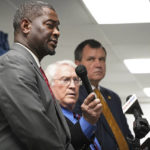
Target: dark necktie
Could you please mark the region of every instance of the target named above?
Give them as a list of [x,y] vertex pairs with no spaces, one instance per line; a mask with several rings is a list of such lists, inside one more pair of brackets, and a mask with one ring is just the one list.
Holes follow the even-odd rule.
[[79,120],[80,119],[80,115],[74,112],[73,111],[73,115],[76,120]]
[[[73,115],[76,120],[78,120],[82,117],[80,115],[73,112]],[[93,139],[93,145],[95,149],[95,150],[99,150],[97,145]]]
[[40,70],[47,85],[51,94],[54,99],[55,99],[54,95],[50,87],[50,85],[46,76],[42,68],[40,66]]

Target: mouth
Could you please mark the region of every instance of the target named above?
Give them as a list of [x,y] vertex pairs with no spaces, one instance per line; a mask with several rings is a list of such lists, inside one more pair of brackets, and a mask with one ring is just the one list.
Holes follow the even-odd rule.
[[76,94],[74,93],[68,93],[67,95],[71,97],[76,97]]
[[57,40],[50,40],[49,42],[52,47],[55,48],[57,47]]
[[102,70],[98,70],[93,73],[97,74],[102,74],[104,72]]

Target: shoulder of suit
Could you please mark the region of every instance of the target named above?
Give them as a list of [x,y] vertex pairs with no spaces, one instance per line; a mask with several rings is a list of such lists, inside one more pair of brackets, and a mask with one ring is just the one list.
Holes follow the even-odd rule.
[[100,86],[100,88],[101,92],[111,96],[112,95],[119,97],[119,95],[117,93],[110,89],[106,88],[102,86]]

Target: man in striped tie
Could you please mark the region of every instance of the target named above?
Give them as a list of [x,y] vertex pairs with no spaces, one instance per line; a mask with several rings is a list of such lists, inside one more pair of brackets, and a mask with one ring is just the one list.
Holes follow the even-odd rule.
[[91,93],[84,101],[84,102],[81,107],[82,107],[82,117],[79,116],[79,115],[72,112],[78,98],[79,92],[79,87],[81,82],[77,75],[76,76],[75,69],[76,66],[72,61],[66,60],[62,61],[59,61],[53,64],[49,65],[45,71],[45,73],[48,79],[51,86],[51,88],[56,98],[59,102],[61,106],[62,110],[63,113],[66,119],[70,129],[71,133],[71,142],[75,149],[78,150],[82,149],[83,150],[91,149],[92,150],[102,150],[98,141],[95,137],[96,125],[96,123],[99,118],[102,111],[102,106],[99,99],[95,99],[94,97],[94,93]]

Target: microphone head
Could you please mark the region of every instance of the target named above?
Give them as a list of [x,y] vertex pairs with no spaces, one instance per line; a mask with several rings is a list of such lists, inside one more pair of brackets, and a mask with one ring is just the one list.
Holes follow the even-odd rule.
[[87,70],[85,66],[83,65],[78,65],[75,69],[76,74],[81,78],[87,76]]
[[89,80],[87,76],[87,71],[85,66],[83,65],[78,65],[75,70],[77,75],[81,78],[83,84],[86,89],[88,94],[89,94],[93,91]]
[[133,95],[129,95],[128,97],[127,95],[126,102],[132,97],[132,96]]
[[139,115],[143,115],[143,113],[138,101],[138,100],[135,94],[127,96],[126,100],[126,104],[123,109],[123,111],[127,114],[134,114],[134,111],[137,110],[139,114]]

